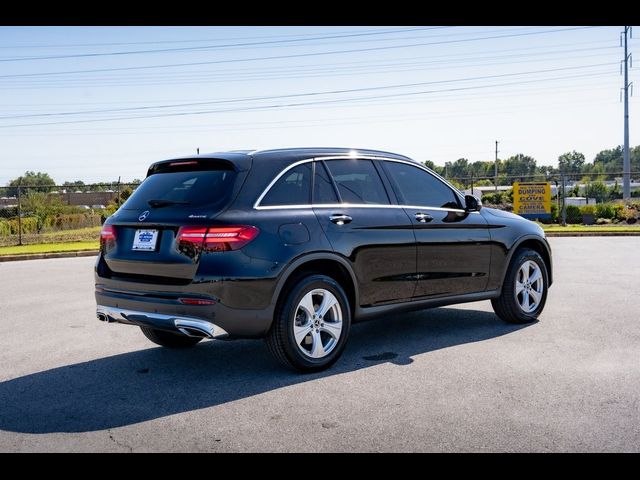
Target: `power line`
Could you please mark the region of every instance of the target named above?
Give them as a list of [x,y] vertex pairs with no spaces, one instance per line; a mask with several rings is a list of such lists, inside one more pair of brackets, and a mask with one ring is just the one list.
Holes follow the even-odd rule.
[[[612,82],[608,81],[582,85],[588,88],[577,88],[574,81],[571,85],[561,86],[555,86],[553,91],[548,86],[535,88],[528,88],[524,91],[541,93],[546,96],[554,91],[568,89],[574,91],[581,90],[596,91],[592,86],[604,86],[598,91],[607,92]],[[457,92],[454,94],[444,94],[429,100],[430,104],[445,102],[450,103],[449,98],[460,98],[466,96],[476,96],[474,92],[462,93]],[[258,125],[267,124],[279,125],[298,124],[300,120],[285,121],[259,122],[251,122],[245,121],[235,124],[237,126],[247,127],[258,124]],[[163,126],[153,127],[151,131],[156,133],[162,129],[167,129],[172,132],[179,131],[180,128],[192,131],[193,127],[203,128],[202,123],[197,125]],[[520,97],[524,90],[520,89],[509,93],[501,92],[486,93],[481,97],[483,99],[495,97],[506,98],[515,96]],[[134,134],[141,130],[131,131],[138,126],[128,126],[126,127],[101,127],[95,130],[102,132],[108,130]],[[362,119],[371,118],[371,114],[364,117],[334,117],[322,119],[314,119],[314,121],[320,121],[331,122],[336,120],[355,119]],[[374,102],[367,102],[365,106],[375,106],[388,101],[384,100]],[[609,71],[601,74],[594,75],[588,74],[589,77],[604,75],[610,75]],[[395,101],[394,104],[398,104],[412,102],[412,100],[408,100],[401,102]],[[394,118],[408,118],[412,115],[401,115]],[[58,135],[66,132],[55,131],[54,135]],[[579,77],[564,77],[574,79]],[[391,117],[385,114],[385,118],[391,118]],[[225,122],[225,125],[235,125]],[[151,128],[146,125],[141,128]],[[554,100],[554,105],[559,104]],[[465,107],[465,112],[468,108],[469,107]],[[78,132],[75,129],[73,133]],[[13,133],[10,135],[19,135]]]
[[312,57],[337,54],[352,53],[398,49],[420,46],[437,45],[496,39],[517,37],[586,29],[597,28],[601,27],[572,27],[562,29],[546,30],[535,32],[525,32],[517,34],[497,35],[464,39],[452,40],[433,42],[425,42],[409,44],[357,49],[327,51],[323,52],[313,52],[297,54],[283,55],[237,59],[230,59],[201,62],[193,62],[170,64],[139,66],[96,69],[50,72],[43,72],[18,74],[0,75],[0,78],[17,78],[85,73],[91,73],[117,71],[124,71],[191,66],[234,63],[256,61],[295,58]]
[[267,100],[305,97],[310,96],[331,95],[402,88],[451,83],[526,75],[588,68],[611,65],[614,63],[608,62],[595,64],[548,69],[480,76],[424,82],[419,82],[348,89],[320,91],[282,95],[253,97],[189,103],[134,107],[66,112],[0,116],[1,120],[10,119],[78,115],[98,113],[107,113],[183,107],[249,102]]
[[312,102],[304,102],[289,104],[282,104],[255,106],[228,109],[224,110],[210,110],[190,112],[175,112],[171,113],[135,116],[103,118],[55,122],[1,125],[0,128],[32,126],[40,126],[64,124],[87,123],[121,120],[127,120],[143,118],[159,118],[176,116],[197,115],[216,113],[238,112],[242,111],[259,110],[296,107],[306,105],[313,105],[337,103],[353,101],[410,96],[434,93],[498,87],[510,85],[553,80],[567,78],[574,78],[582,76],[580,75],[569,76],[528,80],[487,85],[462,87],[447,89],[400,93],[394,94],[342,99],[324,100]]
[[[92,43],[70,44],[24,45],[1,45],[0,49],[58,48],[85,47],[117,46],[134,45],[159,44],[171,44],[190,43],[224,41],[228,41],[230,38],[205,38],[201,39],[179,40],[162,40],[134,42],[114,42]],[[234,37],[233,40],[247,40],[269,38],[306,37],[317,35],[317,33],[299,33],[295,34],[285,34],[256,36]],[[390,30],[377,30],[351,30],[340,32],[341,34],[354,33],[381,32],[389,32]],[[438,26],[436,27],[430,27],[430,29],[454,28],[450,26]]]
[[[136,81],[136,86],[145,85],[166,85],[174,81],[184,84],[199,84],[204,80],[208,83],[218,83],[230,80],[236,82],[253,80],[270,80],[282,78],[299,78],[330,77],[349,75],[353,73],[379,73],[422,70],[426,66],[431,66],[430,71],[444,68],[448,65],[454,65],[476,61],[468,67],[479,67],[548,61],[550,58],[530,59],[524,57],[535,57],[543,55],[542,53],[507,55],[488,57],[468,57],[457,59],[423,61],[425,62],[391,62],[376,64],[353,65],[342,68],[332,68],[330,72],[323,66],[309,66],[312,68],[292,67],[237,73],[239,71],[186,73],[176,72],[162,72],[152,75],[143,74],[124,77],[85,77],[81,79],[58,79],[55,83],[48,79],[9,79],[4,82],[17,82],[15,86],[5,84],[5,88],[20,89],[34,89],[29,87],[43,88],[49,86],[57,88],[69,88],[90,83],[90,87],[123,86],[129,85],[131,81]],[[606,52],[584,55],[573,55],[565,57],[555,57],[550,60],[576,59],[608,56]],[[510,58],[514,56],[524,59],[518,61],[511,60],[504,62],[500,61],[479,63],[479,60]],[[573,52],[615,49],[618,47],[612,46],[593,49],[578,49],[568,50]]]
[[0,59],[0,62],[10,62],[39,60],[62,59],[92,57],[133,55],[138,54],[147,54],[162,53],[184,51],[191,51],[210,50],[237,47],[265,45],[274,45],[284,43],[293,43],[308,42],[318,40],[347,38],[380,35],[384,35],[392,33],[404,33],[414,31],[421,31],[432,30],[435,28],[451,28],[449,27],[422,27],[420,28],[405,29],[382,32],[359,33],[336,35],[331,35],[297,39],[265,41],[256,42],[234,43],[218,45],[211,45],[190,47],[170,48],[150,50],[123,51],[117,52],[96,52],[80,54],[75,54],[23,57],[4,59]]

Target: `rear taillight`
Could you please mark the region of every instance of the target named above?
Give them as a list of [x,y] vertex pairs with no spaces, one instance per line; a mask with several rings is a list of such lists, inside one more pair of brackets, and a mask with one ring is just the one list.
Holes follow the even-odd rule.
[[107,245],[111,246],[115,241],[116,237],[115,228],[111,225],[104,225],[100,233],[100,241],[101,247]]
[[193,246],[205,249],[209,251],[224,251],[240,249],[253,240],[259,233],[259,228],[252,226],[221,226],[219,227],[181,227],[178,232],[177,239],[179,247],[186,247]]

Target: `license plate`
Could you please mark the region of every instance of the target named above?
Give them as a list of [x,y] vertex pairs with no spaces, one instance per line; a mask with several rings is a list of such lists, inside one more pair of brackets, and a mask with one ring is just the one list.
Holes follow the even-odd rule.
[[132,250],[147,251],[153,251],[156,249],[156,245],[158,236],[158,230],[140,229],[142,230],[136,230],[133,243]]

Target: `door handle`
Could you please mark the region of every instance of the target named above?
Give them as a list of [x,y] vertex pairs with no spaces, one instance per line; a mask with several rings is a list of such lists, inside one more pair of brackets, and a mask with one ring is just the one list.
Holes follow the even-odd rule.
[[433,220],[433,218],[431,215],[419,212],[415,214],[415,217],[418,222],[425,223],[429,222]]
[[331,222],[332,222],[338,225],[343,225],[351,222],[352,221],[352,217],[342,214],[332,214],[329,218]]

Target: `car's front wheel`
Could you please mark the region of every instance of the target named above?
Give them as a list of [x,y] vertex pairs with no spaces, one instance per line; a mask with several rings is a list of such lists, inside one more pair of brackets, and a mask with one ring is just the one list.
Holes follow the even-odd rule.
[[509,266],[502,288],[500,297],[492,300],[492,305],[496,314],[505,321],[511,323],[527,323],[536,320],[542,311],[546,301],[548,286],[548,272],[545,263],[540,254],[531,249],[524,248],[516,252]]
[[273,324],[266,338],[270,351],[283,365],[305,372],[313,372],[327,368],[337,361],[344,348],[350,331],[351,319],[349,303],[343,288],[333,279],[324,275],[314,274],[299,279],[284,293],[274,317]]

